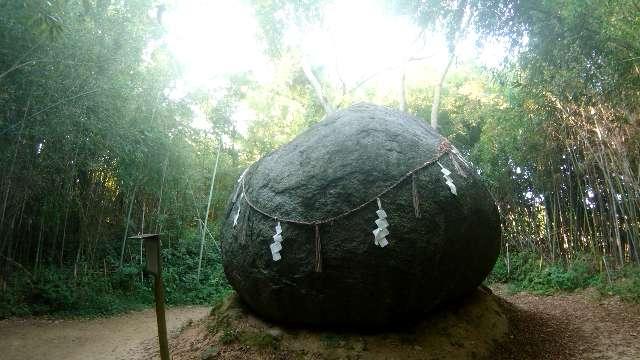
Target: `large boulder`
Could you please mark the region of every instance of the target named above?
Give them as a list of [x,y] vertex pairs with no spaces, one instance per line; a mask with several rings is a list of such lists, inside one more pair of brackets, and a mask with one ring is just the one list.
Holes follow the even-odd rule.
[[[448,142],[422,120],[395,110],[369,104],[357,104],[332,114],[285,145],[250,166],[241,178],[231,197],[221,229],[221,246],[226,276],[243,301],[258,314],[272,321],[298,324],[366,326],[412,321],[442,303],[472,292],[489,273],[498,256],[500,235],[499,216],[492,198],[475,173]],[[378,206],[377,197],[386,214],[389,226],[388,245],[383,247],[374,242]],[[270,248],[278,221],[281,225],[283,242],[276,262]],[[451,171],[449,185],[441,168]]]

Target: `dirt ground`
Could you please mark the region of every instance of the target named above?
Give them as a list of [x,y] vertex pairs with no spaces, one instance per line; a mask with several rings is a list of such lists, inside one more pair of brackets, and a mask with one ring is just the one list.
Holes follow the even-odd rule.
[[[558,294],[551,296],[536,295],[525,293],[512,294],[507,291],[505,286],[497,285],[492,287],[494,294],[498,295],[509,323],[509,330],[505,340],[495,346],[494,351],[487,356],[479,356],[473,353],[469,356],[457,356],[453,353],[444,356],[432,352],[428,346],[415,346],[422,354],[417,357],[423,359],[472,359],[512,360],[543,359],[566,360],[572,359],[611,360],[640,360],[640,304],[625,303],[616,297],[603,297],[594,289],[581,290],[568,294]],[[174,343],[188,349],[176,356],[181,359],[199,359],[203,351],[202,345],[209,349],[216,349],[216,355],[210,359],[221,359],[234,358],[226,356],[235,354],[235,358],[285,359],[343,359],[373,359],[382,354],[371,346],[360,347],[352,346],[357,351],[350,351],[346,357],[336,357],[334,352],[324,351],[301,355],[292,353],[283,345],[277,351],[255,352],[254,346],[240,343],[226,344],[216,340],[202,325],[195,324],[186,329]],[[452,343],[457,343],[462,348],[468,346],[462,338],[453,333],[449,333]],[[150,352],[146,355],[151,359],[157,359],[157,354]],[[285,345],[289,336],[283,336],[281,343]],[[370,337],[365,337],[365,341],[371,343],[376,341]],[[407,356],[385,358],[406,360]],[[465,322],[475,322],[468,317]]]
[[539,296],[526,293],[510,294],[506,291],[504,286],[493,286],[494,292],[513,305],[508,313],[511,326],[510,340],[497,349],[495,359],[597,359],[636,360],[640,359],[640,304],[631,304],[623,302],[617,297],[602,297],[595,289],[589,289],[568,294],[559,294],[551,296]]
[[[640,305],[626,303],[615,297],[602,298],[594,289],[550,296],[541,296],[524,293],[512,294],[506,291],[504,286],[495,286],[491,289],[505,301],[506,313],[511,327],[507,341],[498,346],[491,359],[562,359],[635,360],[640,359]],[[8,360],[21,359],[98,359],[122,359],[153,358],[157,351],[155,312],[151,309],[108,318],[87,320],[12,319],[0,321],[0,358]],[[196,333],[197,320],[204,319],[210,310],[204,307],[182,307],[168,310],[167,317],[169,327],[174,335],[184,328],[183,337],[189,337],[189,332]],[[364,350],[359,358],[366,359],[370,350]],[[195,336],[193,345],[198,342]]]
[[[130,359],[139,357],[141,353],[157,347],[157,332],[155,312],[152,308],[141,312],[134,312],[108,318],[80,320],[9,319],[0,321],[0,359],[7,360],[39,359],[56,360],[83,360]],[[198,320],[206,316],[210,309],[206,307],[179,307],[168,309],[167,314],[168,329],[175,332],[190,321]]]

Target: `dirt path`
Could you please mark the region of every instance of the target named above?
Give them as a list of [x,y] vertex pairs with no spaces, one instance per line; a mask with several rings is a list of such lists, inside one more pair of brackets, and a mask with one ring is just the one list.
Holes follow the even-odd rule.
[[[509,341],[498,348],[492,359],[561,359],[635,360],[640,359],[640,305],[624,303],[615,297],[601,299],[594,290],[549,296],[538,296],[525,293],[509,294],[502,286],[493,286],[493,291],[508,302],[508,315],[512,327]],[[97,359],[134,359],[157,352],[155,313],[152,309],[103,319],[87,320],[53,320],[29,319],[0,321],[0,358],[7,360],[22,359]],[[203,307],[183,307],[168,310],[167,317],[169,329],[176,331],[191,320],[197,320],[206,316],[210,309]]]
[[[0,321],[0,358],[5,360],[24,359],[71,360],[133,359],[143,352],[143,348],[157,347],[157,331],[155,313],[153,309],[130,313],[108,318],[85,320],[10,319]],[[167,319],[169,331],[175,331],[191,320],[197,320],[208,315],[209,307],[180,307],[167,310]]]
[[514,305],[509,313],[510,321],[512,326],[511,341],[498,349],[496,356],[502,359],[597,359],[635,360],[640,359],[640,305],[625,303],[616,297],[600,298],[597,292],[593,289],[566,294],[561,294],[550,296],[538,296],[526,293],[510,294],[501,286],[495,286],[493,291]]

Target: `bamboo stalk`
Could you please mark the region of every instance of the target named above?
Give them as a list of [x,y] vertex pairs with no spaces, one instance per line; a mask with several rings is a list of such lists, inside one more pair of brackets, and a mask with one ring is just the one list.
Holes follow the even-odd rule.
[[132,209],[135,198],[135,195],[137,187],[138,186],[134,186],[134,187],[130,202],[126,221],[125,229],[122,242],[120,258],[119,266],[122,267],[123,265],[124,254],[127,236],[130,222]]
[[160,221],[161,223],[161,216],[162,200],[165,181],[166,173],[168,162],[168,154],[164,164],[161,184],[158,201],[158,205],[156,215],[156,223],[155,232],[159,234],[161,226]]
[[[142,269],[143,261],[143,245],[144,239],[140,237],[139,256],[139,263]],[[143,198],[142,214],[141,227],[141,235],[144,235],[145,215],[145,202]],[[141,277],[141,281],[143,284],[144,280],[144,272],[140,272]]]
[[202,261],[204,248],[204,244],[207,230],[208,230],[207,225],[213,192],[214,184],[216,176],[219,161],[220,153],[222,149],[222,140],[220,137],[219,142],[219,146],[217,154],[210,184],[209,195],[204,220],[200,245],[200,249],[198,265],[197,274],[197,280],[199,281],[200,277]]

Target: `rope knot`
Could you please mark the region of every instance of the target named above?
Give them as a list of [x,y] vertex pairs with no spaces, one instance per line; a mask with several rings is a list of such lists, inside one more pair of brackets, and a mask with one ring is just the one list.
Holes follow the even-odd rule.
[[452,150],[452,146],[448,139],[444,138],[443,139],[440,143],[439,142],[438,149],[439,153],[441,153],[441,154]]

